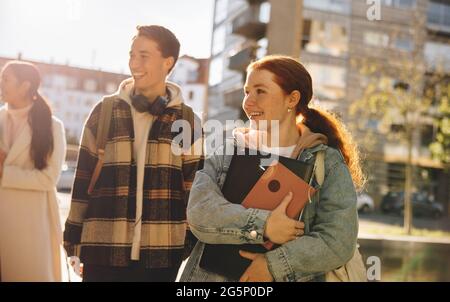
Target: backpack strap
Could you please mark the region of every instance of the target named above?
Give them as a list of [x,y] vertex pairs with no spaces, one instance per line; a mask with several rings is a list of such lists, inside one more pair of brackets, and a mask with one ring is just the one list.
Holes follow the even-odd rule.
[[195,140],[195,118],[193,110],[191,107],[183,103],[181,103],[182,119],[188,121],[190,126],[191,131],[191,144],[193,144],[195,143],[194,138]]
[[104,157],[106,142],[108,137],[112,116],[113,103],[115,99],[115,96],[107,96],[102,99],[100,112],[97,129],[96,142],[98,160],[92,175],[89,185],[88,190],[88,194],[91,194],[94,188],[100,174],[104,161]]
[[[316,157],[313,170],[317,182],[320,186],[323,184],[325,175],[325,169],[324,165],[325,151],[321,150],[316,152]],[[294,158],[298,159],[300,155],[301,151],[300,144],[297,144],[291,156],[293,158]],[[311,180],[312,182],[312,177]]]
[[317,182],[321,187],[323,183],[325,175],[325,164],[324,166],[325,151],[323,150],[316,152],[316,158],[315,163],[314,172],[316,179]]

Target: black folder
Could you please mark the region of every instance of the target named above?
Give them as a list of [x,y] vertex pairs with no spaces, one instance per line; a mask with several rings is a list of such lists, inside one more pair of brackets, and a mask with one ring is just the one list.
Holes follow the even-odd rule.
[[[235,148],[234,154],[230,164],[222,190],[224,197],[229,201],[236,204],[240,204],[244,199],[265,171],[265,167],[261,166],[262,159],[268,159],[270,154],[263,154],[254,150],[246,149],[238,155]],[[238,280],[252,262],[240,256],[239,250],[243,250],[255,253],[264,253],[268,250],[261,244],[243,244],[239,245],[227,244],[205,244],[204,250],[199,265],[202,269],[222,275],[234,280]],[[309,182],[313,173],[313,165],[302,162],[295,159],[279,156],[277,156],[277,160],[295,174],[307,182]]]

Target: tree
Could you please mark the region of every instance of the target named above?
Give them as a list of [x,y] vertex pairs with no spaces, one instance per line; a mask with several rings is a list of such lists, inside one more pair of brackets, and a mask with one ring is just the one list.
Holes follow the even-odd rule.
[[446,89],[441,92],[444,94],[441,98],[441,103],[438,109],[438,114],[435,121],[438,131],[435,142],[430,145],[430,149],[434,157],[444,163],[447,170],[449,169],[450,163],[450,106],[449,102],[450,86],[448,83]]
[[[413,150],[417,144],[419,135],[424,126],[438,124],[440,131],[437,142],[432,145],[432,149],[443,162],[448,161],[449,132],[448,105],[448,82],[444,73],[426,66],[422,50],[425,27],[419,24],[424,24],[422,19],[412,30],[415,48],[411,51],[397,51],[387,62],[384,55],[362,57],[351,61],[353,68],[357,70],[360,76],[362,89],[361,97],[353,102],[349,108],[351,128],[363,139],[366,152],[373,152],[378,138],[382,135],[388,141],[393,141],[406,146],[404,192],[405,190],[404,215],[404,225],[406,234],[411,234],[412,222],[412,215],[411,198],[413,186]],[[437,108],[440,104],[442,109],[438,112]],[[391,37],[396,35],[398,33],[391,33]],[[447,118],[442,118],[443,114]]]

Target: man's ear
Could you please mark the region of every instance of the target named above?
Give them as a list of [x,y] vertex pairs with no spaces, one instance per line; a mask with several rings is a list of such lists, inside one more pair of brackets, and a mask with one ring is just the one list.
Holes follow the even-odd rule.
[[175,63],[175,61],[173,57],[171,56],[167,58],[165,58],[165,65],[168,71],[171,70]]

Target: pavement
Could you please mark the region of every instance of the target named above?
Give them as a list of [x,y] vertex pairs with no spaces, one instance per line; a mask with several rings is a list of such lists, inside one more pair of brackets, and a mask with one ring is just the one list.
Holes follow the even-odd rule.
[[[450,232],[450,217],[444,217],[437,219],[425,217],[418,217],[414,216],[413,219],[413,227],[419,229],[426,229],[432,231],[439,231]],[[375,212],[370,214],[360,214],[359,217],[360,223],[372,224],[376,224],[396,226],[403,227],[403,217],[398,215],[392,214],[384,214]]]
[[62,225],[64,225],[65,221],[67,218],[69,213],[70,207],[71,194],[68,192],[58,192],[58,203],[60,212],[60,216]]
[[[359,214],[359,232],[358,237],[361,239],[388,240],[418,242],[443,243],[450,244],[450,237],[441,237],[437,238],[428,236],[415,236],[395,235],[383,234],[383,229],[391,227],[403,227],[403,217],[392,215],[387,215],[375,212],[370,214]],[[450,232],[450,218],[446,217],[438,219],[413,217],[413,227],[416,229],[425,229],[431,231],[437,231]],[[58,192],[61,222],[63,226],[69,213],[70,207],[70,200],[71,196],[69,192]],[[177,279],[178,280],[184,268],[186,261],[182,263]],[[375,234],[373,230],[379,230]]]
[[401,234],[403,231],[403,217],[397,215],[393,215],[377,213],[368,214],[360,215],[359,220],[359,231],[358,238],[363,239],[402,241],[429,243],[437,243],[450,244],[450,218],[446,217],[438,219],[422,217],[413,217],[413,235],[407,235]]

